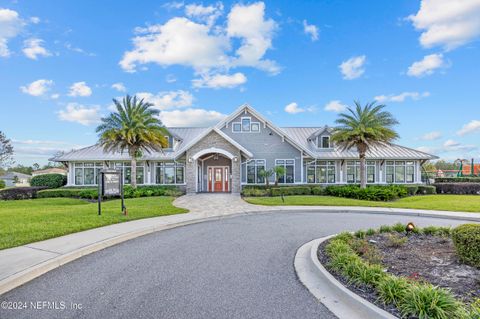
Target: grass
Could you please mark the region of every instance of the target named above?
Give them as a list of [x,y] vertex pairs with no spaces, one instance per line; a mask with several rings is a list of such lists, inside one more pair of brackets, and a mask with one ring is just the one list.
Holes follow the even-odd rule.
[[281,197],[249,197],[244,199],[251,204],[274,206],[278,205],[297,206],[352,206],[375,207],[404,208],[434,210],[453,211],[476,212],[480,212],[480,196],[474,195],[426,195],[406,197],[392,202],[383,202],[359,200],[354,199],[328,196],[285,196],[285,202],[282,202]]
[[172,205],[173,197],[147,197],[143,198],[126,199],[125,204],[128,210],[128,215],[124,216],[120,210],[120,200],[105,201],[102,205],[102,216],[97,216],[97,203],[90,203],[84,200],[64,198],[50,198],[29,200],[7,201],[0,201],[0,249],[4,249],[68,234],[107,225],[145,218],[175,214],[188,212],[186,210]]

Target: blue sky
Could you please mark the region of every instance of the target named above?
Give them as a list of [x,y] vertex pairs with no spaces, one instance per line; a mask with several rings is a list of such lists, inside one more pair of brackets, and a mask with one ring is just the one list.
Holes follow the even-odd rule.
[[479,76],[480,0],[359,1],[185,2],[132,1],[0,1],[0,90],[2,94],[0,129],[14,141],[16,162],[21,164],[44,163],[54,152],[90,145],[96,142],[95,128],[101,115],[108,114],[112,98],[127,94],[138,94],[156,105],[165,124],[173,126],[209,126],[244,103],[249,103],[279,126],[311,126],[332,125],[339,112],[355,100],[383,102],[399,121],[400,144],[432,153],[446,159],[480,157],[480,104]]

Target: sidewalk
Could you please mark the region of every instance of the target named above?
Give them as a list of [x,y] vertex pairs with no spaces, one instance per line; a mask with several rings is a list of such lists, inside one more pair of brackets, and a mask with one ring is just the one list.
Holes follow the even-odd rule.
[[189,209],[189,213],[143,219],[101,227],[89,230],[29,244],[0,251],[0,295],[28,281],[64,264],[88,254],[122,242],[131,239],[154,232],[185,225],[237,215],[257,212],[290,211],[310,211],[338,213],[355,213],[388,214],[460,219],[480,222],[480,214],[472,213],[427,211],[404,209],[376,208],[362,207],[294,206],[260,206],[247,203],[241,199],[239,195],[229,194],[199,194],[182,196],[174,202],[175,206]]

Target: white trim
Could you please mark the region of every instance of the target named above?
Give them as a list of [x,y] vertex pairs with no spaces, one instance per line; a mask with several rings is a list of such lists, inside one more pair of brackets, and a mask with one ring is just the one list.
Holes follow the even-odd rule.
[[196,161],[200,157],[206,154],[212,153],[216,153],[221,154],[225,156],[231,160],[235,157],[234,155],[227,151],[226,150],[214,147],[212,147],[210,148],[201,150],[191,157],[192,159]]
[[[255,183],[248,183],[248,171],[247,166],[249,162],[254,161],[264,161],[264,169],[267,170],[267,161],[266,159],[258,158],[253,158],[241,163],[241,166],[244,165],[245,165],[245,177],[246,177],[244,185],[266,185],[266,178],[264,183],[257,183],[256,181],[258,180],[257,171],[257,169],[256,171],[257,166],[255,162]],[[240,171],[242,171],[242,167],[241,167],[240,167]],[[240,181],[242,180],[241,178],[242,176],[240,177]]]
[[[209,175],[209,169],[212,168],[212,176],[211,187],[212,191],[208,191],[208,185],[206,192],[211,193],[215,193],[214,189],[214,185],[215,181],[214,172],[216,168],[221,168],[222,170],[222,178],[223,176],[222,185],[222,192],[227,192],[231,191],[232,186],[231,185],[231,181],[230,174],[231,176],[230,167],[228,166],[220,166],[216,165],[214,166],[207,166],[207,185],[209,184],[208,177],[209,179],[208,173]],[[225,190],[225,182],[227,182],[227,190]],[[225,169],[227,169],[229,173],[225,174],[225,173]]]

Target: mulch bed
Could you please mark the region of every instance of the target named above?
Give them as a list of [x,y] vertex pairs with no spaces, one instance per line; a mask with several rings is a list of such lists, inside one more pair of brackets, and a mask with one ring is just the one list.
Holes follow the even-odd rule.
[[[366,237],[371,244],[377,247],[382,256],[382,263],[388,272],[398,276],[408,277],[414,280],[425,281],[437,286],[448,288],[460,299],[467,303],[480,296],[480,269],[460,263],[451,239],[437,236],[411,234],[405,244],[399,247],[388,247],[388,233],[384,233]],[[341,275],[330,270],[335,277],[350,290],[396,316],[401,316],[395,306],[386,306],[377,301],[378,296],[373,289],[363,285],[354,285]],[[321,243],[317,254],[320,261],[325,267],[329,261],[324,249],[328,242]]]

